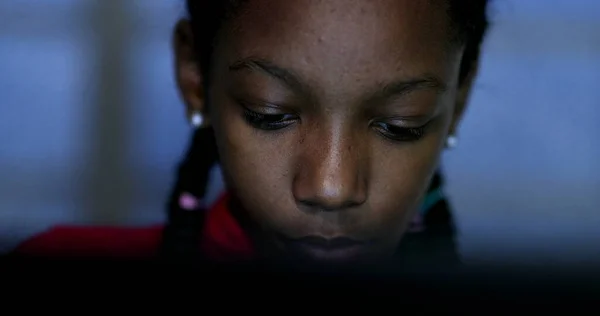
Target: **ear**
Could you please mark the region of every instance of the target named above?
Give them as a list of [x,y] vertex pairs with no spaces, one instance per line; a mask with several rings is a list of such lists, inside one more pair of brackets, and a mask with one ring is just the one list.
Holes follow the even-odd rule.
[[[190,22],[186,20],[180,20],[176,25],[173,35],[173,47],[175,62],[175,77],[179,92],[186,106],[186,114],[189,121],[193,113],[199,113],[206,114],[204,83],[200,66],[198,62],[197,55],[195,50],[193,29]],[[205,114],[205,118],[204,122],[207,122]]]
[[472,62],[468,72],[459,87],[456,98],[456,102],[453,115],[453,120],[449,131],[449,135],[456,135],[459,126],[463,116],[467,107],[473,84],[478,73],[479,68],[479,64],[478,59]]

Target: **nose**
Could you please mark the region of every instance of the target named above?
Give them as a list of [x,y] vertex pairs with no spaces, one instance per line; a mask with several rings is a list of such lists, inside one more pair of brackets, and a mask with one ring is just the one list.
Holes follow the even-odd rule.
[[350,133],[344,133],[339,129],[330,128],[326,130],[322,129],[313,131],[304,140],[299,157],[299,161],[293,184],[293,193],[297,203],[310,210],[327,211],[337,211],[355,207],[364,203],[367,198],[367,177],[366,172],[367,150],[361,150],[361,141]]

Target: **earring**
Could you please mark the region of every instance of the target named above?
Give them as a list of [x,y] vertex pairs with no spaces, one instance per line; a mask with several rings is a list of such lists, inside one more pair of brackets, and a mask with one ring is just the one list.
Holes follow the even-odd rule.
[[199,128],[203,123],[204,122],[204,118],[202,114],[200,112],[196,111],[191,115],[190,120],[191,125],[195,128]]
[[449,135],[446,140],[446,147],[451,149],[456,147],[458,142],[458,138],[457,137],[453,135]]

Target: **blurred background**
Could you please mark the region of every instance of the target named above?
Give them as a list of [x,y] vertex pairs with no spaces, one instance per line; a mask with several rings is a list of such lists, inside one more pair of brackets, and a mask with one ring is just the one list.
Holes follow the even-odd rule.
[[[166,197],[174,179],[174,167],[187,145],[189,129],[173,82],[170,43],[172,26],[184,13],[183,0],[2,0],[0,4],[0,252],[9,250],[22,239],[56,224],[146,225],[164,222]],[[460,249],[467,260],[532,264],[600,262],[600,70],[600,0],[495,0],[490,13],[494,24],[484,45],[481,70],[460,135],[459,147],[443,156],[449,191],[458,219]]]

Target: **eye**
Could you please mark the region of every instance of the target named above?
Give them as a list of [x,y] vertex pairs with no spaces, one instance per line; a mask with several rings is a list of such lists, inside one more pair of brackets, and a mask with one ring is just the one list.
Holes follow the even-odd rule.
[[420,127],[414,128],[409,128],[383,122],[375,122],[373,124],[378,133],[388,139],[393,141],[404,142],[412,142],[417,141],[422,138],[425,132],[426,125]]
[[298,116],[291,114],[265,114],[254,111],[244,107],[244,118],[248,124],[255,128],[263,130],[277,130],[282,129],[292,124],[298,120]]

